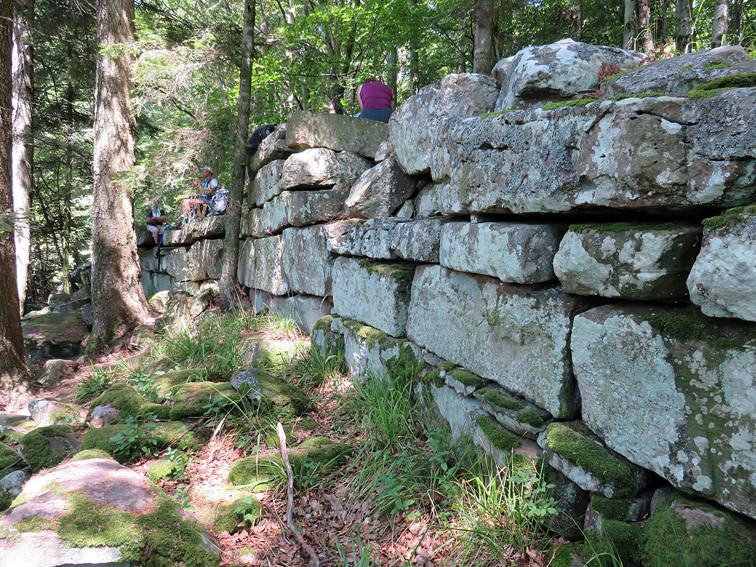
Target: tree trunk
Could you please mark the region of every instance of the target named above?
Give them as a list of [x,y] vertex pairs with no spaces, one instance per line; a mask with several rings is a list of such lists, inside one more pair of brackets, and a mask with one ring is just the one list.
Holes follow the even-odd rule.
[[[31,376],[25,359],[19,311],[19,305],[16,281],[14,234],[12,230],[0,231],[0,312],[0,408],[6,408],[18,395],[31,389]],[[11,181],[12,122],[11,117],[11,55],[13,31],[11,2],[6,0],[0,3],[0,214],[9,214],[13,209],[13,201]]]
[[662,0],[661,10],[662,14],[661,25],[660,37],[662,43],[666,44],[668,40],[668,6],[669,8],[668,0]]
[[20,312],[23,313],[26,294],[31,245],[29,215],[32,191],[34,152],[32,133],[33,71],[31,36],[34,10],[34,0],[14,0],[13,40],[12,57],[13,140],[12,151],[12,187],[15,218],[16,278]]
[[242,58],[241,56],[236,139],[233,162],[232,186],[227,207],[221,278],[219,283],[222,306],[224,310],[236,309],[242,305],[242,295],[236,279],[238,258],[240,225],[247,158],[245,145],[248,136],[251,88],[251,66],[254,44],[255,0],[245,0],[244,6]]
[[410,15],[410,30],[409,53],[410,95],[416,94],[419,90],[419,62],[418,51],[419,47],[418,28],[415,12],[416,0],[408,0],[408,4]]
[[651,28],[651,16],[649,0],[640,0],[639,7],[639,23],[641,30],[641,42],[643,49],[646,53],[652,53],[655,47],[654,43],[653,32]]
[[398,51],[396,46],[394,44],[390,50],[387,57],[387,85],[391,88],[394,93],[395,98],[394,100],[395,106],[399,106],[396,99],[398,95],[398,78],[399,70]]
[[70,258],[72,218],[71,208],[73,189],[73,136],[74,128],[73,109],[74,99],[73,70],[74,59],[73,42],[70,42],[68,53],[70,64],[67,83],[66,116],[66,139],[64,191],[63,205],[62,264],[62,274],[64,289],[64,293],[70,293]]
[[134,0],[98,0],[98,39],[101,49],[97,62],[94,125],[94,210],[92,226],[93,247],[92,262],[92,291],[93,327],[88,348],[91,353],[99,350],[117,337],[132,329],[147,319],[149,312],[141,283],[133,216],[133,188],[127,186],[120,176],[134,165],[134,139],[135,123],[130,102],[131,74],[131,58],[126,47],[133,39]]
[[732,11],[732,20],[729,29],[732,44],[741,44],[743,37],[743,0],[733,0]]
[[714,17],[712,27],[712,38],[711,47],[714,48],[722,46],[722,42],[728,31],[728,0],[715,0]]
[[676,46],[677,50],[683,53],[688,53],[692,35],[692,20],[690,4],[690,0],[676,0],[675,12],[675,16],[677,23],[677,29]]
[[492,67],[491,56],[493,40],[493,20],[494,4],[493,0],[476,0],[475,13],[475,23],[473,57],[473,73],[490,74]]
[[635,8],[636,0],[624,0],[624,15],[623,22],[624,20],[623,35],[623,48],[630,50],[634,50],[635,48],[636,24],[635,19]]

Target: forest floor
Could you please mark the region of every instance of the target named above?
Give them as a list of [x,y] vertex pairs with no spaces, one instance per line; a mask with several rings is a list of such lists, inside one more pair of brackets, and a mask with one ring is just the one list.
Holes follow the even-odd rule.
[[[343,353],[323,359],[310,352],[308,338],[297,331],[291,322],[261,317],[219,315],[209,313],[183,331],[158,334],[156,342],[135,353],[125,348],[85,364],[44,396],[81,404],[84,417],[88,400],[116,381],[132,382],[146,398],[155,397],[151,371],[170,363],[171,370],[194,368],[205,376],[230,378],[229,369],[244,370],[239,344],[262,340],[289,341],[298,347],[288,359],[265,369],[306,390],[314,405],[314,411],[283,424],[293,432],[292,445],[316,435],[349,444],[353,449],[345,465],[325,475],[305,470],[305,478],[296,479],[293,500],[293,518],[301,533],[318,554],[321,566],[518,566],[545,567],[552,564],[555,549],[566,541],[547,534],[544,528],[553,505],[536,473],[498,468],[480,459],[460,458],[460,448],[449,446],[440,434],[421,422],[422,404],[411,393],[411,381],[404,376],[353,383],[344,369]],[[160,488],[200,518],[204,493],[232,489],[227,478],[234,461],[253,454],[276,454],[280,450],[268,442],[278,420],[271,416],[250,415],[238,407],[210,408],[205,416],[190,423],[194,431],[205,431],[210,441],[192,454],[184,471],[158,482]],[[222,565],[307,566],[311,561],[286,525],[286,477],[283,473],[273,487],[253,494],[262,504],[263,518],[249,523],[240,517],[235,530],[216,533],[207,525],[222,551]],[[144,475],[163,454],[150,453],[126,465]],[[306,429],[297,426],[301,419],[310,420]]]

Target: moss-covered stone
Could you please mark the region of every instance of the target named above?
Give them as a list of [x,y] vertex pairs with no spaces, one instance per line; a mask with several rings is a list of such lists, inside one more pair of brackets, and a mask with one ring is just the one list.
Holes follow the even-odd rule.
[[[124,424],[108,425],[101,428],[93,428],[89,429],[82,439],[79,449],[81,453],[88,450],[99,450],[111,455],[117,455],[117,444],[110,439],[124,430],[128,426]],[[122,463],[122,459],[115,458]]]
[[122,418],[134,417],[139,414],[142,406],[146,400],[139,394],[135,388],[125,383],[117,383],[110,387],[97,397],[90,402],[90,409],[87,417],[90,418],[94,408],[101,405],[108,405],[119,410]]
[[258,377],[263,402],[269,411],[277,417],[286,419],[298,417],[310,411],[313,407],[312,401],[301,388],[287,382],[283,379],[266,373],[261,372]]
[[25,466],[23,460],[12,448],[0,442],[0,478],[16,470],[19,470]]
[[711,217],[707,218],[702,221],[703,226],[710,230],[715,230],[734,225],[742,222],[749,216],[756,216],[756,205],[747,205],[749,206],[735,207],[727,210],[719,216]]
[[738,73],[724,76],[694,87],[688,92],[688,97],[696,99],[707,98],[715,95],[725,90],[736,88],[746,88],[756,86],[756,73]]
[[525,408],[517,412],[517,418],[520,423],[528,425],[534,428],[542,428],[545,424],[544,419],[534,410],[529,408]]
[[27,355],[34,357],[52,358],[56,359],[73,357],[81,354],[81,343],[88,333],[86,326],[79,312],[70,312],[66,313],[50,313],[40,316],[31,317],[22,321],[22,327]]
[[503,394],[496,388],[492,386],[481,389],[479,393],[484,400],[495,406],[505,409],[516,411],[522,410],[524,406],[516,400]]
[[406,381],[413,381],[420,375],[426,366],[425,362],[417,359],[414,351],[406,339],[391,339],[398,345],[399,351],[398,355],[388,359],[384,363],[388,374],[391,378]]
[[590,504],[593,509],[603,518],[621,521],[625,521],[634,502],[632,499],[610,499],[594,494],[591,499]]
[[255,525],[263,516],[263,510],[259,501],[253,495],[228,503],[223,503],[219,505],[212,529],[216,534],[224,532],[232,533],[245,526]]
[[569,232],[584,233],[590,231],[598,233],[615,233],[656,231],[667,230],[679,230],[685,226],[683,224],[671,222],[658,222],[654,223],[648,222],[643,223],[637,222],[616,222],[612,223],[595,223],[573,224],[569,226]]
[[580,99],[563,101],[548,103],[542,106],[540,110],[551,110],[560,108],[565,107],[571,107],[584,106],[593,102],[596,102],[596,99],[588,98],[583,98],[585,99]]
[[197,371],[193,370],[179,370],[153,376],[154,380],[154,385],[159,397],[163,399],[170,399],[177,388],[181,385],[190,381],[197,376]]
[[632,98],[652,98],[666,96],[668,95],[666,93],[652,92],[647,93],[622,93],[615,96],[611,99],[618,101],[627,99]]
[[[646,544],[646,532],[642,523],[629,523],[605,518],[602,523],[602,530],[589,531],[586,535],[586,542],[583,547],[586,554],[586,559],[590,560],[592,565],[604,566],[608,567],[619,564],[626,566],[646,565],[642,562],[643,550]],[[647,565],[670,565],[663,563],[650,563]]]
[[151,415],[158,419],[170,419],[171,406],[166,404],[150,403],[148,402],[143,405],[141,409],[141,413],[145,415]]
[[100,459],[113,459],[112,455],[100,449],[86,449],[75,454],[71,459],[71,461],[78,461],[97,458]]
[[756,565],[756,535],[753,528],[730,513],[724,511],[711,504],[684,496],[679,493],[672,493],[663,497],[657,504],[651,517],[646,524],[647,540],[642,552],[644,565],[663,565],[667,567],[706,567],[714,565],[749,566]]
[[181,384],[175,391],[173,397],[173,405],[170,412],[170,420],[180,420],[190,417],[200,417],[204,415],[212,404],[239,404],[240,396],[229,383],[199,382]]
[[546,552],[546,556],[550,558],[549,567],[573,567],[580,564],[575,562],[575,558],[582,556],[583,547],[581,543],[568,543],[557,546]]
[[326,315],[317,320],[313,327],[313,335],[317,331],[326,332],[330,332],[331,326],[334,320],[334,317],[330,315]]
[[452,378],[456,380],[465,386],[472,387],[480,387],[485,383],[483,379],[476,375],[469,372],[464,371],[460,370],[454,370],[449,373]]
[[756,326],[746,326],[719,319],[713,319],[702,314],[698,307],[694,306],[672,307],[650,311],[642,315],[647,322],[664,336],[683,342],[694,341],[706,342],[709,346],[721,349],[734,348],[741,348],[748,344],[756,343]]
[[521,441],[518,437],[502,428],[494,419],[486,415],[479,415],[476,419],[476,423],[480,428],[492,445],[496,448],[503,451],[512,451],[521,445]]
[[182,451],[196,451],[202,448],[207,441],[208,437],[207,432],[193,430],[188,424],[178,421],[171,421],[167,422],[158,422],[151,430],[152,434],[157,441],[157,447],[161,450],[168,447],[174,447]]
[[629,465],[613,455],[604,447],[582,432],[578,432],[572,424],[560,423],[553,423],[548,426],[546,442],[550,450],[594,475],[599,482],[612,486],[617,497],[633,496],[637,493],[638,487],[637,479]]
[[[8,509],[13,501],[13,497],[10,494],[0,490],[0,513]],[[0,530],[0,539],[4,538]]]
[[704,71],[720,70],[727,69],[733,66],[733,63],[711,62],[704,65],[703,68]]
[[392,278],[408,284],[411,282],[414,275],[415,265],[411,263],[401,262],[392,263],[382,262],[378,262],[371,260],[361,260],[359,265],[369,273],[375,274]]
[[490,112],[486,113],[481,116],[481,119],[493,118],[517,111],[517,109],[507,109],[502,111]]
[[29,466],[33,474],[43,469],[52,467],[60,463],[74,449],[71,436],[72,430],[69,426],[61,425],[53,425],[36,429],[23,436],[21,440],[22,451],[24,459]]
[[171,458],[162,459],[151,465],[147,473],[147,477],[154,482],[158,482],[165,479],[175,478],[181,475],[185,469],[189,458],[184,453],[180,453]]

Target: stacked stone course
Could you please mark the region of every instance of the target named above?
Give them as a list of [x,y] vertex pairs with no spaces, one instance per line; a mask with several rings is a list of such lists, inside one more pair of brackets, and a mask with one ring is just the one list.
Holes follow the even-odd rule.
[[[388,125],[336,115],[294,114],[286,127],[266,140],[252,160],[237,276],[257,308],[285,312],[311,333],[315,349],[342,345],[352,377],[360,380],[402,370],[415,372],[454,441],[467,440],[501,461],[507,452],[491,427],[512,437],[517,451],[546,458],[565,496],[564,509],[581,519],[591,494],[638,503],[633,509],[648,510],[648,490],[670,486],[729,509],[738,522],[756,518],[756,212],[756,199],[756,88],[732,88],[705,98],[689,98],[672,86],[681,66],[660,61],[599,85],[602,62],[630,69],[640,61],[636,53],[569,42],[529,49],[497,65],[493,77],[470,74],[452,75],[412,96],[397,110]],[[157,271],[151,258],[141,260],[149,290],[218,277],[220,240],[197,240],[195,230],[173,232],[169,244],[184,246],[168,253]],[[685,57],[685,89],[724,75],[722,64],[753,74],[756,63],[730,47]],[[655,96],[545,105],[579,98],[585,92],[648,94],[665,85]],[[591,508],[586,516],[594,526],[598,512]],[[214,219],[205,232],[219,237]]]

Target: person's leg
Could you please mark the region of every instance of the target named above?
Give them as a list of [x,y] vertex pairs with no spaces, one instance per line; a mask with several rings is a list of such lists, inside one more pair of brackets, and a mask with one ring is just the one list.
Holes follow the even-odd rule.
[[152,234],[155,244],[159,243],[159,235],[158,228],[154,225],[149,225],[148,223],[147,227],[148,231]]

